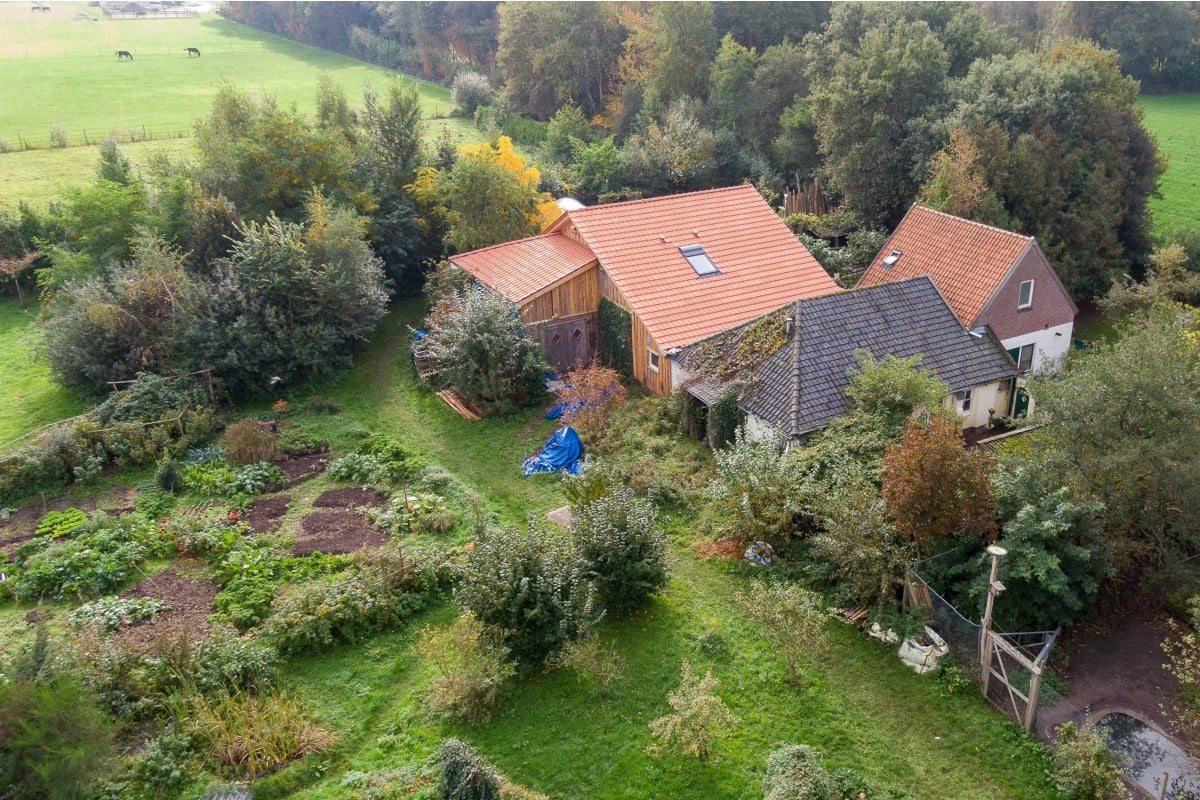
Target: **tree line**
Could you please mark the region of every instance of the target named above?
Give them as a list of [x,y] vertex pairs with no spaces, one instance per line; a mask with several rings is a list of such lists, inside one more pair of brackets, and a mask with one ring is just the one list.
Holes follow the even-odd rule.
[[[1138,91],[1187,89],[1199,77],[1196,13],[1186,4],[1062,4],[850,3],[682,3],[349,4],[334,13],[315,4],[229,3],[227,15],[247,23],[350,52],[366,34],[420,55],[398,66],[453,83],[469,99],[459,110],[531,147],[544,145],[545,188],[593,202],[653,195],[751,181],[771,196],[816,176],[833,206],[848,214],[832,233],[837,241],[856,230],[891,229],[915,200],[962,216],[1036,236],[1076,298],[1096,297],[1123,273],[1141,274],[1151,249],[1148,201],[1164,166],[1136,105]],[[819,237],[820,221],[804,220],[798,227]]]

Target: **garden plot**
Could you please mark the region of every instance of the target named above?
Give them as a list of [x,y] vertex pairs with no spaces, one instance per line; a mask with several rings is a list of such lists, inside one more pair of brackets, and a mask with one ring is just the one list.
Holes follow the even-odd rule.
[[278,464],[284,475],[286,487],[291,487],[324,472],[328,459],[327,455],[319,454],[313,454],[289,459]]
[[294,538],[291,554],[303,556],[318,552],[333,554],[344,554],[366,549],[373,549],[387,545],[388,537],[355,509],[365,506],[382,507],[386,502],[385,496],[374,490],[350,488],[326,491],[313,502],[314,508],[322,509],[306,515],[301,522],[300,531]]
[[123,644],[138,648],[145,647],[158,640],[174,640],[185,636],[192,640],[202,638],[211,628],[208,617],[215,612],[214,599],[219,589],[218,585],[210,579],[189,577],[174,567],[169,567],[141,581],[120,596],[127,599],[148,597],[163,601],[168,608],[158,613],[156,623],[140,622],[122,630],[118,637]]
[[289,505],[292,501],[288,494],[270,497],[260,498],[252,503],[244,518],[244,520],[255,534],[273,533],[278,530]]
[[17,546],[34,538],[38,524],[48,512],[75,508],[88,514],[99,509],[114,517],[133,510],[137,489],[130,487],[121,486],[99,495],[83,498],[58,497],[44,504],[37,501],[31,501],[21,508],[13,512],[5,519],[0,519],[0,551],[7,555],[6,561],[11,561]]

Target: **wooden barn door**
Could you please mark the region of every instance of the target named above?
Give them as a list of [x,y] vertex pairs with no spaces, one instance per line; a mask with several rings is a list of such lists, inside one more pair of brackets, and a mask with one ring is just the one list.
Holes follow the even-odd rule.
[[538,326],[538,335],[548,362],[557,370],[561,372],[568,371],[591,361],[597,339],[598,325],[596,313],[590,313],[549,321]]

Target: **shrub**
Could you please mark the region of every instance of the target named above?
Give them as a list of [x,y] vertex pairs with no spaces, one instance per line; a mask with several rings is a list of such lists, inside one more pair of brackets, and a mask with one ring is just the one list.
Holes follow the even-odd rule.
[[624,663],[612,644],[605,646],[596,635],[592,634],[568,643],[562,649],[554,658],[552,663],[555,668],[563,668],[573,671],[580,679],[591,683],[594,695],[598,697],[608,695],[612,684],[624,677]]
[[789,683],[796,684],[800,683],[799,666],[823,649],[826,642],[824,623],[829,618],[823,600],[819,595],[793,583],[753,581],[747,593],[737,593],[736,598],[748,615],[785,655],[789,670]]
[[718,477],[710,486],[710,495],[719,502],[733,508],[736,527],[732,533],[742,540],[771,539],[786,535],[796,517],[804,511],[806,498],[805,474],[795,468],[797,463],[782,448],[782,440],[776,435],[759,442],[750,442],[739,428],[732,445],[714,453]]
[[557,401],[565,406],[562,415],[562,421],[575,427],[585,442],[595,442],[607,429],[609,409],[626,403],[627,391],[621,382],[617,371],[594,361],[589,366],[581,367],[566,374],[563,378],[563,387],[556,391]]
[[577,474],[563,473],[559,485],[573,513],[577,513],[586,506],[606,496],[623,482],[623,475],[615,465],[605,460],[589,458],[583,462],[583,467]]
[[305,403],[305,407],[309,412],[319,414],[339,414],[342,410],[342,405],[330,397],[319,395],[315,395],[308,398]]
[[53,148],[65,148],[69,146],[69,137],[65,129],[62,125],[56,123],[51,126],[49,135]]
[[484,721],[495,712],[504,683],[514,674],[513,666],[506,661],[507,652],[471,613],[467,612],[459,617],[447,628],[440,630],[427,627],[422,631],[417,651],[437,667],[439,675],[431,682],[427,699],[432,710],[460,717],[469,724]]
[[494,93],[487,76],[477,72],[465,71],[458,74],[454,79],[451,87],[452,99],[457,113],[464,116],[472,116],[480,105],[489,105],[493,99]]
[[1094,728],[1081,731],[1072,723],[1068,722],[1059,729],[1058,739],[1051,749],[1052,777],[1057,787],[1067,800],[1111,800],[1128,797],[1114,751],[1110,749],[1103,734]]
[[204,754],[222,772],[234,778],[251,780],[275,770],[309,753],[327,752],[336,740],[336,734],[312,721],[296,698],[273,692],[254,694],[242,692],[220,695],[211,700],[202,695],[194,697],[188,716],[189,732],[205,745]]
[[285,477],[280,467],[265,461],[245,465],[236,471],[234,479],[229,488],[231,494],[246,494],[253,495],[260,494],[265,491],[278,489],[283,484]]
[[223,462],[202,462],[187,466],[183,472],[183,485],[187,491],[209,497],[217,497],[228,496],[234,493],[232,489],[237,477],[233,468]]
[[469,746],[454,738],[446,740],[443,744],[441,755],[442,778],[444,791],[443,796],[448,800],[499,800],[500,777],[492,766],[475,754]]
[[267,689],[274,679],[279,658],[277,652],[267,644],[254,638],[236,636],[226,630],[218,629],[196,643],[192,648],[188,668],[187,678],[200,693],[259,691]]
[[651,733],[658,742],[647,747],[649,754],[657,756],[667,751],[705,761],[710,757],[713,740],[722,735],[724,730],[735,723],[736,719],[719,696],[714,693],[718,682],[709,669],[702,677],[693,673],[688,662],[683,661],[680,686],[668,695],[668,701],[674,712],[650,722]]
[[608,611],[617,614],[624,614],[644,603],[651,594],[667,585],[668,573],[665,534],[658,525],[657,509],[649,501],[636,498],[628,488],[619,485],[604,497],[583,507],[573,518],[572,534],[584,564],[585,573],[593,582]]
[[217,611],[239,630],[243,631],[258,624],[267,616],[281,577],[280,559],[273,551],[269,542],[256,537],[252,539],[243,539],[235,544],[214,568],[214,576],[223,588],[213,600]]
[[175,494],[179,492],[184,488],[182,471],[179,464],[175,459],[168,456],[158,462],[154,478],[156,486],[164,492]]
[[53,674],[38,680],[22,678],[0,684],[0,775],[3,779],[6,797],[60,799],[87,797],[97,780],[107,774],[114,748],[112,726],[104,716],[87,690],[78,680],[65,674]]
[[364,486],[376,485],[387,480],[387,465],[379,458],[373,455],[349,454],[330,461],[327,470],[327,474],[332,480]]
[[409,480],[414,476],[420,465],[419,461],[403,444],[391,437],[380,434],[371,434],[359,444],[358,453],[375,458],[382,464],[389,478],[394,482]]
[[107,631],[115,631],[121,627],[147,620],[153,622],[159,612],[169,610],[169,606],[160,599],[150,597],[132,598],[122,598],[114,596],[108,596],[92,602],[81,605],[70,613],[68,619],[75,627],[96,626]]
[[1181,733],[1190,737],[1200,733],[1200,632],[1200,597],[1193,597],[1188,603],[1191,625],[1185,630],[1172,620],[1168,620],[1168,627],[1171,635],[1161,644],[1167,659],[1164,668],[1179,682],[1180,693],[1173,704],[1176,720]]
[[138,758],[133,769],[133,781],[142,791],[144,795],[156,799],[182,796],[181,789],[191,776],[191,764],[196,756],[191,737],[169,727],[149,742]]
[[363,574],[351,574],[284,588],[272,604],[270,616],[264,624],[264,633],[284,656],[306,652],[318,652],[339,643],[352,643],[367,635],[398,626],[424,607],[426,601],[420,581],[411,576],[402,581],[413,591],[407,591],[405,586],[390,587],[377,577]]
[[429,333],[425,340],[431,358],[437,369],[438,380],[442,385],[456,388],[488,415],[508,413],[518,408],[538,404],[545,396],[543,376],[549,369],[535,340],[527,334],[514,305],[496,293],[477,287],[448,297],[439,302],[425,323]]
[[324,452],[328,447],[328,442],[325,438],[293,424],[281,432],[278,437],[278,446],[286,454],[292,456],[300,456]]
[[134,381],[121,391],[112,393],[101,403],[89,410],[88,416],[102,427],[109,427],[118,422],[149,422],[175,417],[185,409],[208,405],[209,400],[202,387],[190,377],[172,378],[150,373],[139,373]]
[[805,745],[787,745],[772,752],[767,758],[767,771],[764,781],[764,800],[831,800],[842,795],[835,794],[836,788],[830,775],[821,763],[819,751]]
[[231,424],[226,429],[222,437],[221,442],[226,451],[226,457],[235,464],[248,465],[257,462],[269,462],[278,460],[280,455],[276,439],[258,420],[247,418]]
[[552,537],[542,525],[531,522],[527,531],[490,532],[476,541],[464,567],[454,598],[461,607],[472,612],[483,624],[497,627],[513,657],[526,667],[538,666],[568,642],[587,632],[601,616],[593,601],[593,587],[584,574],[584,566],[572,544],[564,537]]

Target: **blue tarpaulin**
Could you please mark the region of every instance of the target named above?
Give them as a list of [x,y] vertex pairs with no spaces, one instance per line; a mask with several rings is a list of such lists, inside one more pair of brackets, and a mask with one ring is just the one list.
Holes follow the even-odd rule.
[[583,445],[574,429],[568,425],[556,430],[549,438],[539,453],[524,460],[522,472],[525,477],[542,472],[553,472],[564,470],[572,474],[578,474],[580,467],[580,460],[583,454]]

